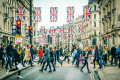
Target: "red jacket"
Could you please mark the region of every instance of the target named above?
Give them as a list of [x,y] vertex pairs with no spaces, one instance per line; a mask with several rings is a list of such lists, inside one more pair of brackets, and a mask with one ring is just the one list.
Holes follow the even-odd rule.
[[43,50],[41,49],[39,49],[39,57],[41,58],[43,55]]

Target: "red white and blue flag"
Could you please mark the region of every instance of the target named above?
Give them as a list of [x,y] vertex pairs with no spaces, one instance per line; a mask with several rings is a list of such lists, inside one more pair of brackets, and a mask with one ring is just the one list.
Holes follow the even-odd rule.
[[23,22],[25,21],[25,8],[23,7],[18,7],[17,10],[17,20],[19,20],[20,18],[21,22]]
[[39,43],[42,43],[42,39],[40,37],[39,39]]
[[41,22],[41,7],[35,7],[33,8],[34,12],[34,21],[37,22]]
[[51,26],[50,29],[50,33],[51,37],[53,34],[54,36],[55,30],[54,26]]
[[45,33],[45,26],[41,26],[40,33],[42,35],[46,34]]
[[56,43],[58,43],[58,39],[59,37],[57,33],[55,40]]
[[69,29],[69,34],[72,35],[73,35],[74,31],[74,27],[72,26],[70,26]]
[[50,22],[57,22],[57,20],[58,8],[56,7],[50,7]]
[[84,33],[83,29],[84,29],[83,25],[81,26],[79,26],[79,33],[82,34]]
[[63,36],[63,40],[66,40],[66,34],[64,32]]
[[60,34],[63,35],[64,33],[64,27],[62,25],[60,28]]
[[45,34],[43,35],[41,36],[43,36],[43,40],[45,40],[46,36]]
[[91,6],[89,5],[87,5],[83,7],[83,21],[90,21],[91,8]]
[[67,7],[67,22],[73,22],[74,18],[74,15],[75,9],[72,5],[72,7]]

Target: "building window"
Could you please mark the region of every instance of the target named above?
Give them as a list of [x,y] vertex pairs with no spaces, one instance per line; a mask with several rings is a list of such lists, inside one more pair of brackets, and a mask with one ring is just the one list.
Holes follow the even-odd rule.
[[36,34],[35,35],[36,31],[34,30],[34,37]]
[[96,27],[96,22],[94,22],[94,27]]
[[96,30],[94,30],[94,35],[96,35]]
[[96,11],[96,4],[94,7],[94,11]]
[[94,19],[96,19],[96,14],[94,14]]

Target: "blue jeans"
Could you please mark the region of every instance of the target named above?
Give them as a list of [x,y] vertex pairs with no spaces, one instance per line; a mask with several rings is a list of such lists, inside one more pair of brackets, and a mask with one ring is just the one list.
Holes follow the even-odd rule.
[[7,54],[8,60],[7,61],[6,68],[8,68],[8,63],[11,69],[12,62],[11,57],[8,55]]
[[6,65],[5,56],[4,55],[2,56],[4,60],[4,65]]
[[113,63],[113,57],[115,60],[114,62],[116,66],[117,64],[117,57],[116,56],[112,56],[111,59],[111,66]]
[[73,57],[72,65],[73,65],[76,59],[76,57]]
[[102,60],[102,56],[99,56],[100,67],[101,69],[103,64],[105,67],[105,64]]
[[32,61],[34,62],[34,60],[37,56],[37,54],[34,54],[33,57]]

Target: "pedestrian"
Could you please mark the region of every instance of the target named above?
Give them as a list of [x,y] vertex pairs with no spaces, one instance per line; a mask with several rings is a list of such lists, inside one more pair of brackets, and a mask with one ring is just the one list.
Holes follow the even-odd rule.
[[63,60],[61,61],[66,61],[64,60],[68,59],[68,65],[69,63],[70,58],[69,60],[69,54],[67,45],[66,44],[64,51],[64,55],[65,55]]
[[4,67],[5,63],[4,65],[5,61],[4,57],[5,55],[5,45],[6,44],[2,43],[0,49],[0,60],[2,60],[2,66],[0,67],[4,68]]
[[95,62],[96,60],[99,65],[100,68],[99,57],[99,53],[98,48],[99,47],[95,46],[95,52],[93,61],[94,65],[94,68],[96,68],[95,66]]
[[103,52],[103,59],[105,63],[106,64],[107,64],[107,60],[108,52],[107,47],[104,47]]
[[14,51],[15,64],[16,68],[15,69],[7,70],[7,74],[9,74],[9,72],[10,72],[18,70],[18,73],[18,77],[16,78],[22,78],[21,75],[21,70],[19,70],[18,69],[17,66],[20,62],[19,47],[19,45],[16,45]]
[[83,51],[85,52],[81,55],[85,57],[84,63],[80,70],[82,73],[83,71],[83,69],[86,65],[87,67],[88,73],[91,73],[89,69],[88,62],[88,54],[89,56],[88,52],[88,48],[87,48]]
[[79,66],[79,58],[82,53],[82,51],[79,47],[78,45],[77,47],[77,52],[76,57],[77,61],[76,64],[78,68]]
[[120,43],[116,51],[116,53],[118,57],[119,63],[119,69],[120,67]]
[[34,59],[34,51],[33,47],[35,46],[31,45],[30,52],[32,60],[33,61],[34,61],[33,57]]
[[[54,63],[54,56],[55,58],[54,53],[52,47],[50,47],[50,63],[51,63],[53,67],[53,71],[56,71]],[[47,70],[47,67],[50,65],[47,64],[46,68],[43,70]]]
[[24,60],[25,52],[25,47],[24,49],[22,45],[20,48],[20,56],[23,67],[24,66],[25,68],[24,64]]
[[46,47],[45,50],[44,59],[43,60],[43,64],[41,70],[38,71],[44,72],[43,71],[44,67],[46,63],[47,63],[47,64],[49,67],[49,72],[53,72],[51,71],[50,58],[50,51],[48,47],[48,45],[44,46]]
[[38,51],[37,50],[36,46],[35,45],[33,52],[33,63],[35,58],[36,59]]
[[43,58],[43,51],[42,46],[40,46],[39,52],[39,56],[38,65],[40,62],[42,66]]
[[100,68],[99,66],[100,70],[103,66],[104,65],[105,67],[105,64],[102,60],[103,56],[103,46],[102,48],[101,44],[99,44],[99,50],[98,48],[99,52],[99,56]]
[[7,59],[6,69],[8,69],[8,63],[11,69],[12,67],[12,60],[11,59],[14,54],[14,50],[13,43],[11,40],[10,45],[8,45],[6,49],[7,55],[8,61]]
[[116,51],[116,47],[113,45],[111,49],[111,65],[113,65],[113,58],[114,60],[114,64],[117,65],[117,60]]
[[63,50],[61,46],[60,51],[60,56],[63,56]]
[[72,52],[73,57],[72,66],[77,58],[76,57],[77,51],[77,47],[75,45],[74,50],[73,54]]
[[60,58],[60,53],[59,46],[56,46],[56,56],[57,60],[61,65],[62,67],[63,62]]

